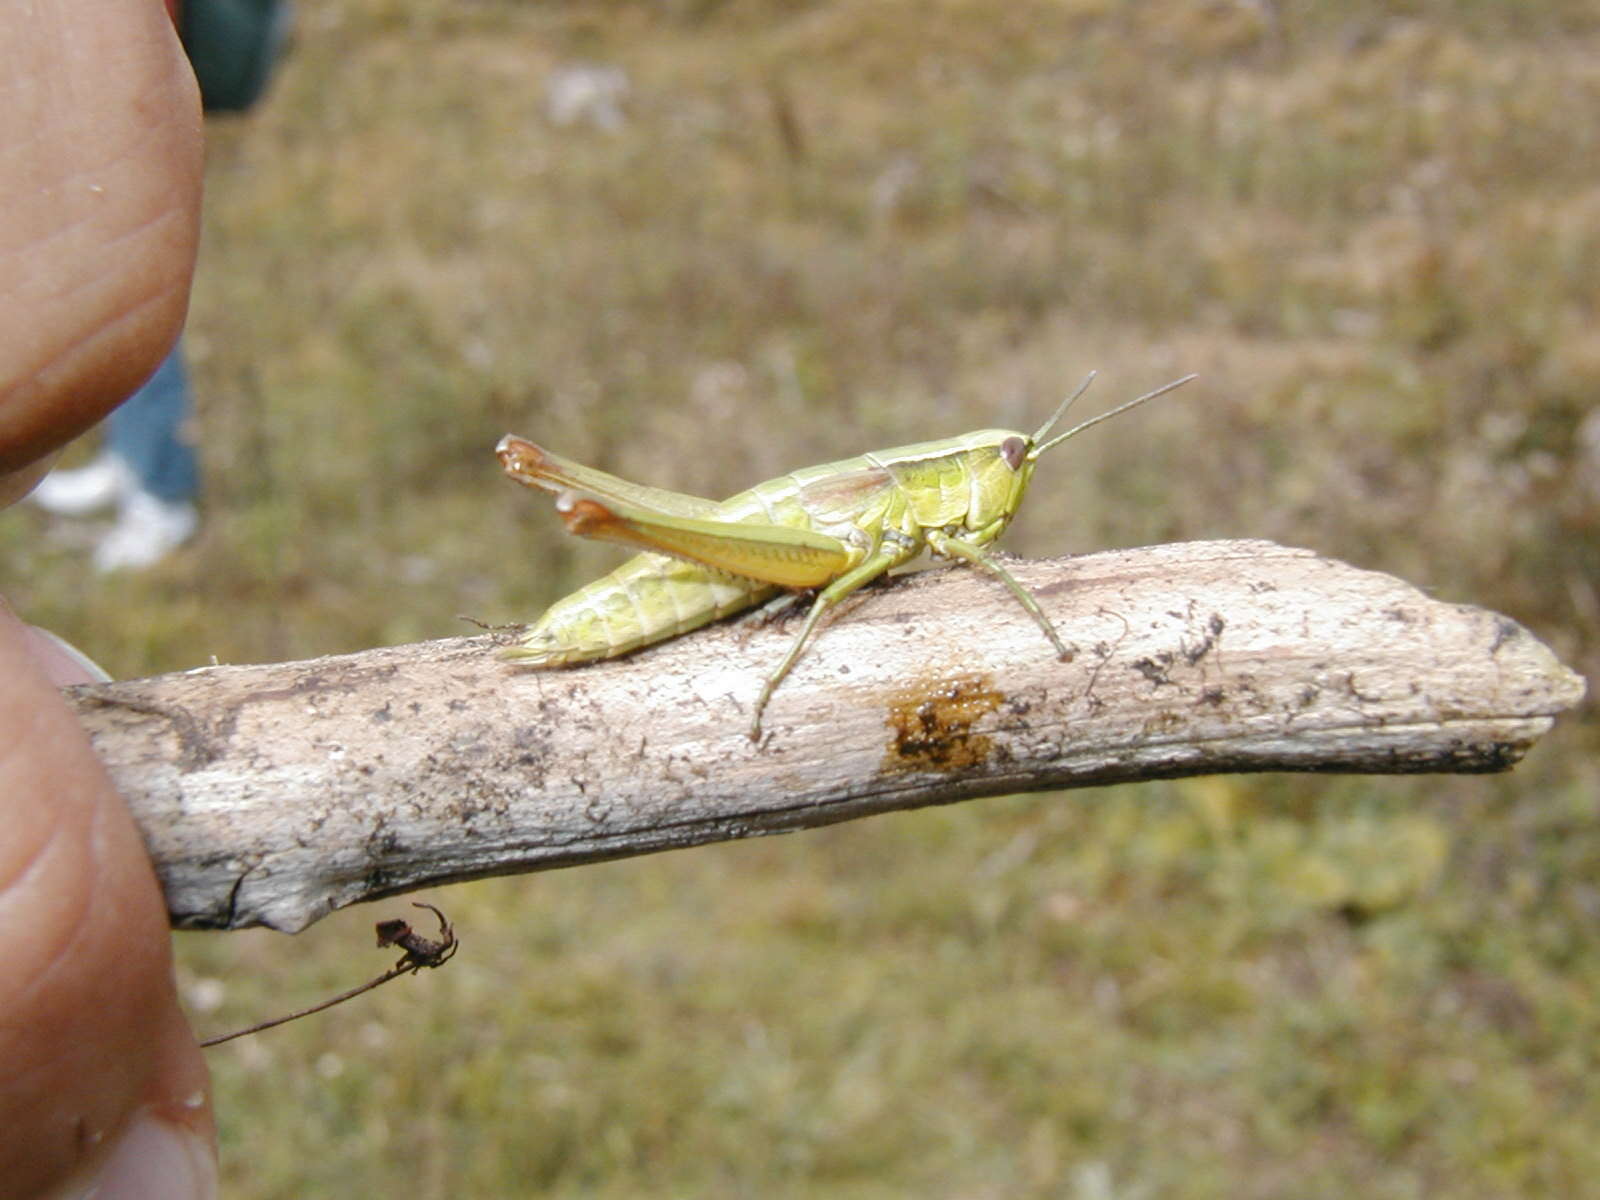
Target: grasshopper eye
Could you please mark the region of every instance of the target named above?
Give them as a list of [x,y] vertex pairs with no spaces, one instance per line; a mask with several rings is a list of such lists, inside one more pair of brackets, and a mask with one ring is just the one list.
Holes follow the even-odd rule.
[[1010,469],[1014,471],[1018,470],[1025,460],[1027,452],[1027,445],[1026,440],[1018,436],[1011,436],[1003,440],[999,447],[999,453]]

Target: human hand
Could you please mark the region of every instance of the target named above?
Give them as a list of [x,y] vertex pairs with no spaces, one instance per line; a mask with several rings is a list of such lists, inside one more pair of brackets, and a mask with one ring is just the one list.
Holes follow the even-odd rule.
[[[215,1195],[214,1139],[206,1067],[176,1000],[165,905],[136,828],[57,688],[89,675],[71,655],[0,608],[0,1064],[0,1192],[19,1197],[78,1195],[97,1184],[99,1197],[191,1197]],[[201,120],[192,77],[159,0],[81,0],[69,5],[0,3],[0,214],[0,504],[24,494],[56,448],[98,420],[152,372],[178,333],[186,305],[198,224]]]

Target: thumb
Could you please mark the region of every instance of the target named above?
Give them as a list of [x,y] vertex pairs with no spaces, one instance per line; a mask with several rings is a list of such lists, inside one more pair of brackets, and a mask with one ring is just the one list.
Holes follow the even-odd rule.
[[156,1196],[194,1198],[215,1194],[214,1138],[206,1067],[177,1003],[165,904],[136,828],[72,713],[37,662],[36,643],[16,619],[0,605],[0,942],[6,963],[0,977],[0,1176],[8,1196],[74,1196],[93,1182],[100,1198]]

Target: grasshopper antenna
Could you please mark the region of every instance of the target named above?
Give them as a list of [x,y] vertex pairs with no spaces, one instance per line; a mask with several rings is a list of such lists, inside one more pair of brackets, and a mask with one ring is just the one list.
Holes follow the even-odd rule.
[[1037,445],[1049,431],[1065,414],[1073,403],[1087,391],[1099,373],[1091,369],[1076,389],[1059,405],[1057,409],[1031,439],[1032,443]]
[[[1028,456],[1035,459],[1059,443],[1063,442],[1095,425],[1121,414],[1137,406],[1166,394],[1190,382],[1198,377],[1195,372],[1183,377],[1144,394],[1113,409],[1089,419],[1079,424],[1041,444],[1037,444]],[[1043,435],[1067,409],[1068,405],[1086,390],[1094,376],[1092,372],[1075,393],[1067,399],[1041,431],[1039,436]]]

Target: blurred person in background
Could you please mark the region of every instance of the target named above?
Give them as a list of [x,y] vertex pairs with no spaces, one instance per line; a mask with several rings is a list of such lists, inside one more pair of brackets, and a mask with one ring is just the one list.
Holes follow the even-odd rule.
[[58,471],[43,480],[31,497],[37,505],[60,516],[83,516],[115,504],[117,520],[95,546],[92,563],[101,572],[150,566],[187,541],[197,527],[198,463],[186,423],[193,406],[180,341],[139,391],[107,418],[104,448],[97,458],[82,468]]

